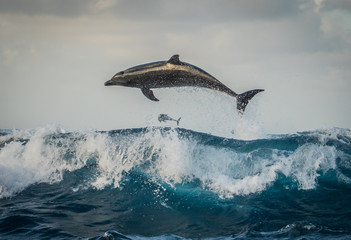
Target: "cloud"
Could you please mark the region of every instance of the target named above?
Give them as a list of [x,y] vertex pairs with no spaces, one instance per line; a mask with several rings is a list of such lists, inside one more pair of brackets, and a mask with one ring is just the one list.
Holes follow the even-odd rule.
[[351,1],[347,0],[327,0],[329,1],[323,0],[318,0],[322,2],[322,10],[324,11],[339,10],[343,10],[349,12],[351,12]]
[[2,0],[0,3],[0,13],[13,14],[36,15],[50,15],[66,17],[74,17],[79,16],[88,12],[91,4],[96,1],[90,0],[48,0],[50,1],[42,0]]
[[2,0],[0,4],[0,13],[6,13],[36,15],[51,15],[65,17],[78,17],[83,15],[104,14],[108,14],[118,19],[127,19],[131,20],[136,19],[153,20],[158,19],[184,21],[200,19],[205,22],[212,21],[223,21],[243,19],[274,19],[297,15],[301,10],[299,1],[291,1],[269,0],[265,1],[255,0],[248,1],[244,0],[230,1],[232,0],[220,0],[216,1],[202,0],[198,0],[188,1],[184,0],[176,1],[169,1],[155,0],[151,1],[137,0],[134,1],[122,0],[32,0]]
[[19,56],[18,51],[11,49],[7,47],[3,47],[1,50],[0,55],[3,65],[8,66],[14,63],[15,59]]
[[326,36],[333,39],[337,41],[342,42],[348,45],[351,44],[351,12],[345,12],[344,10],[334,9],[334,10],[320,13],[321,17],[321,29]]

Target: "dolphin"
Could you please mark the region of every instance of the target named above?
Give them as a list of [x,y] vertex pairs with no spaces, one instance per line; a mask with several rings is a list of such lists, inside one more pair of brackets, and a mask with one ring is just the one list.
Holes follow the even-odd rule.
[[237,109],[242,115],[248,103],[257,93],[264,91],[263,89],[255,89],[239,94],[230,89],[214,77],[200,68],[188,63],[180,61],[178,54],[172,56],[172,57],[167,61],[161,61],[144,64],[129,68],[123,71],[116,73],[110,80],[106,81],[104,85],[107,86],[116,85],[128,87],[140,88],[143,94],[149,99],[153,101],[160,101],[154,95],[153,91],[151,89],[157,88],[180,87],[192,86],[193,87],[200,87],[214,90],[222,92],[236,98],[237,102]]
[[179,126],[179,123],[181,119],[181,117],[177,120],[170,117],[166,114],[159,114],[158,119],[160,122],[173,121],[177,122],[177,126]]

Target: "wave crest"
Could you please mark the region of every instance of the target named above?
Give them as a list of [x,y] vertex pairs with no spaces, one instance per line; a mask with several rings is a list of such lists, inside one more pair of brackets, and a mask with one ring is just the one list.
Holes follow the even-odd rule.
[[333,171],[334,180],[344,184],[350,184],[351,159],[350,130],[335,129],[287,135],[273,136],[262,139],[248,141],[216,137],[211,135],[183,129],[163,128],[149,128],[118,130],[106,132],[89,131],[85,132],[67,132],[59,128],[43,128],[29,131],[2,131],[0,137],[0,198],[9,197],[36,183],[57,183],[63,180],[65,173],[77,171],[84,168],[91,170],[88,175],[82,175],[78,184],[71,187],[73,191],[89,188],[102,189],[106,187],[121,188],[132,174],[143,176],[157,185],[177,189],[190,184],[195,189],[199,188],[206,191],[210,191],[222,198],[231,198],[235,196],[259,193],[272,187],[283,175],[286,180],[281,183],[285,189],[296,188],[302,190],[315,189],[319,184],[319,178]]

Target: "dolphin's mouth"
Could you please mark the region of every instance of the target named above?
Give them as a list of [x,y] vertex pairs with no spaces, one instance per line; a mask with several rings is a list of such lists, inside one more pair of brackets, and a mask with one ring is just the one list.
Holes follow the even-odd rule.
[[104,84],[105,86],[109,86],[114,85],[112,78],[111,80],[106,81]]
[[105,82],[104,85],[107,86],[115,85],[122,86],[130,86],[130,83],[128,79],[122,78],[112,78],[112,79]]

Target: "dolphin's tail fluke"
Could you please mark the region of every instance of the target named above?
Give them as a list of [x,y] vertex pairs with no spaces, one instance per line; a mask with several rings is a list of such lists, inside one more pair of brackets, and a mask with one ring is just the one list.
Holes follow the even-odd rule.
[[177,125],[178,127],[179,125],[179,123],[181,119],[181,116],[177,121],[176,119]]
[[237,96],[237,108],[240,114],[243,114],[247,105],[252,98],[258,93],[264,91],[263,89],[254,89],[256,90],[251,90],[238,95]]

